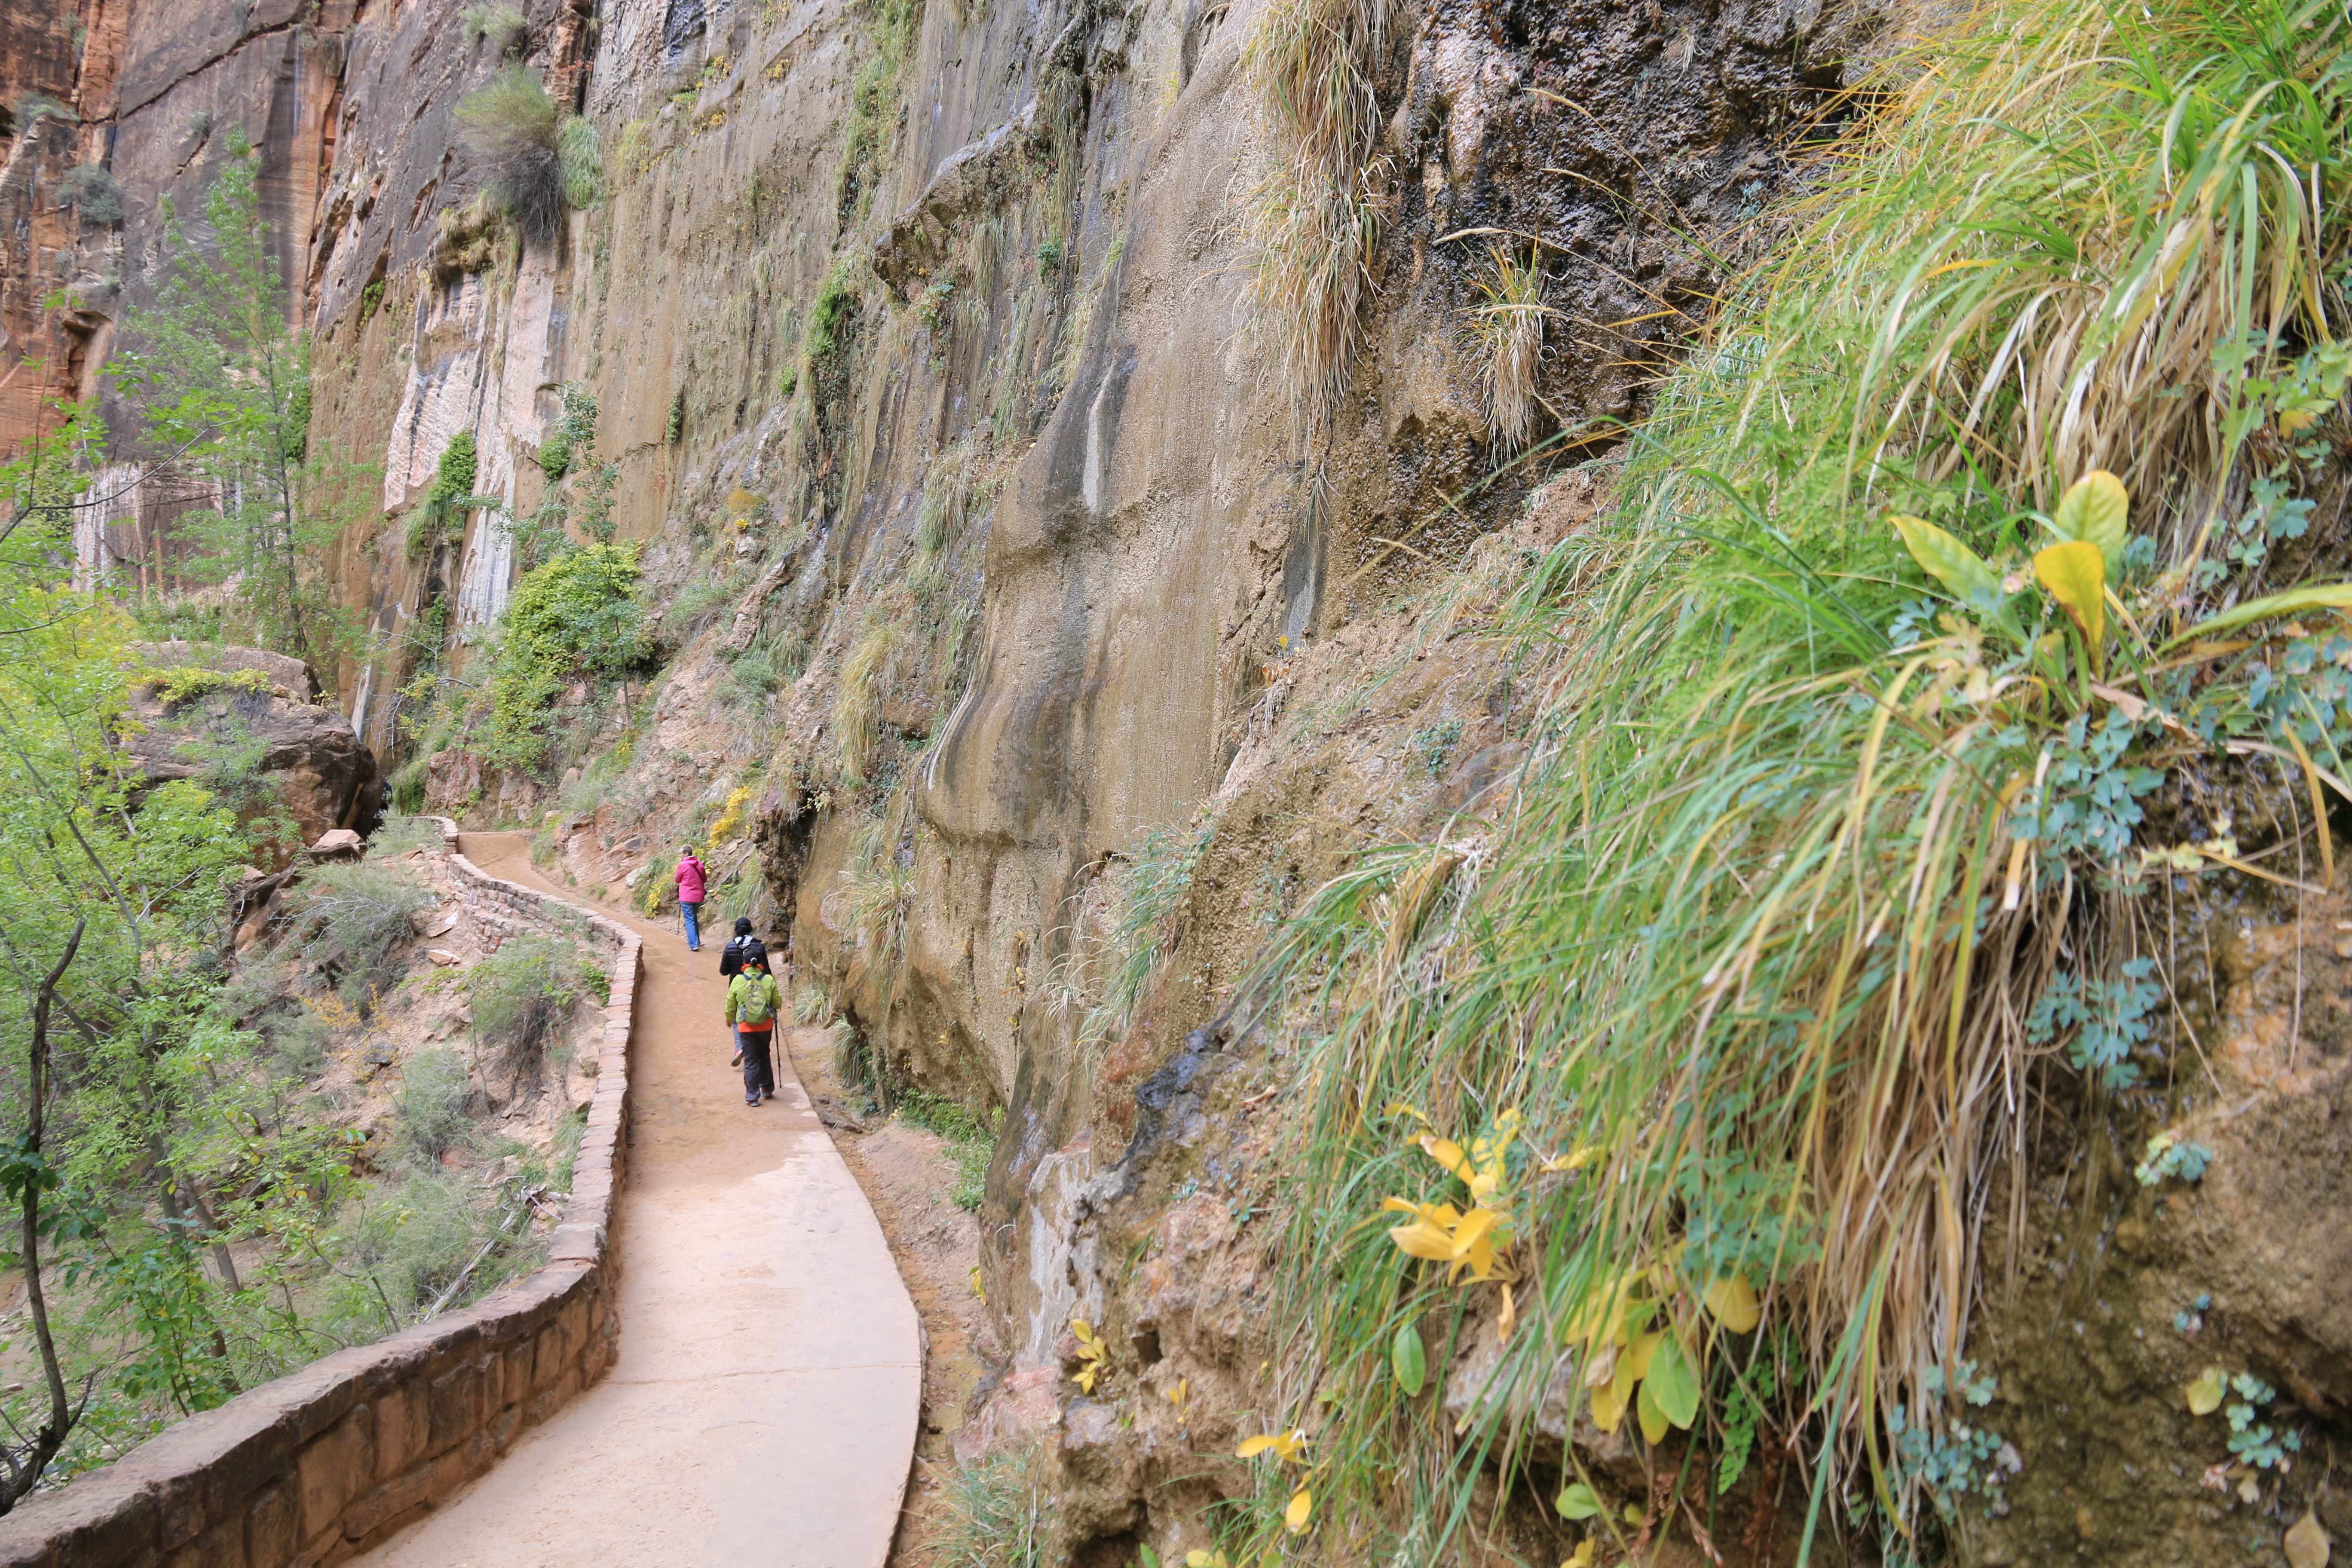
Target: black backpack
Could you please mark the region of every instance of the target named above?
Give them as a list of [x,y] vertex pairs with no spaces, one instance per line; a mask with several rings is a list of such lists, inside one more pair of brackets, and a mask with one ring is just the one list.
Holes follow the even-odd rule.
[[767,956],[765,946],[757,936],[746,935],[731,939],[723,949],[720,957],[720,976],[728,979],[739,973],[747,963],[755,959],[764,965]]

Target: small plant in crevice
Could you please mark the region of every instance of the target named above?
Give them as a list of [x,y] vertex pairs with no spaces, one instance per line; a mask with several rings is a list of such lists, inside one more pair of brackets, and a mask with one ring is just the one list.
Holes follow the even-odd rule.
[[2043,1046],[2062,1036],[2070,1036],[2069,1058],[2075,1069],[2109,1089],[2126,1089],[2139,1080],[2139,1068],[2129,1060],[2135,1049],[2148,1041],[2153,1026],[2151,1019],[2165,994],[2154,978],[2155,960],[2143,957],[2124,962],[2119,978],[2110,983],[2062,972],[2053,975],[2027,1016],[2025,1027],[2028,1043]]
[[895,1105],[901,1089],[874,1042],[845,1014],[830,1025],[832,1069],[844,1089],[860,1100],[875,1113],[887,1113]]
[[2277,1396],[2274,1388],[2245,1371],[2232,1374],[2223,1366],[2210,1365],[2181,1392],[2191,1416],[2201,1418],[2221,1411],[2228,1425],[2226,1446],[2229,1458],[2209,1468],[2204,1482],[2215,1490],[2232,1488],[2242,1501],[2251,1504],[2260,1500],[2260,1473],[2290,1471],[2304,1444],[2300,1432],[2291,1426],[2274,1426],[2262,1417]]
[[2194,1184],[2200,1181],[2212,1158],[2212,1152],[2198,1142],[2177,1140],[2170,1132],[2160,1132],[2149,1138],[2141,1160],[2135,1166],[2135,1179],[2142,1187],[2155,1187],[2168,1179]]
[[835,183],[838,216],[845,228],[861,223],[877,188],[881,156],[896,132],[900,73],[913,44],[920,9],[914,0],[866,0],[861,7],[869,22],[864,34],[870,51],[854,80]]
[[1248,287],[1254,313],[1270,348],[1285,390],[1301,410],[1302,431],[1316,425],[1346,385],[1370,289],[1369,269],[1381,224],[1379,197],[1387,184],[1388,163],[1377,151],[1379,107],[1370,74],[1382,42],[1384,7],[1365,0],[1278,0],[1260,12],[1243,47],[1244,79],[1286,158],[1248,195],[1244,226],[1255,254]]
[[[2000,1435],[1958,1418],[1935,1426],[1914,1425],[1904,1406],[1898,1405],[1889,1410],[1886,1424],[1892,1447],[1890,1458],[1898,1491],[1916,1487],[1945,1520],[1956,1518],[1965,1498],[1984,1497],[1989,1511],[1999,1509],[2002,1487],[2022,1466]],[[1990,1403],[1998,1386],[1990,1375],[1979,1375],[1973,1362],[1962,1361],[1949,1392],[1966,1406],[1981,1407]],[[1924,1398],[1939,1403],[1946,1397],[1946,1380],[1942,1367],[1931,1365],[1916,1380]]]
[[1448,720],[1415,731],[1408,740],[1406,748],[1409,761],[1415,771],[1433,781],[1443,777],[1462,735],[1464,727],[1460,720]]

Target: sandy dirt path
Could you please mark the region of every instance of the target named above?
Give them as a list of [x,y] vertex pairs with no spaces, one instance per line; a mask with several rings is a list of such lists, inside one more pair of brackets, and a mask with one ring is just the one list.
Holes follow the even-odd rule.
[[[919,1416],[921,1355],[919,1320],[871,1208],[820,1123],[788,1059],[778,1062],[778,1098],[757,1110],[743,1105],[740,1075],[729,1067],[715,942],[689,954],[678,931],[605,907],[646,937],[633,1049],[630,1159],[615,1243],[621,1268],[619,1357],[605,1379],[518,1444],[492,1471],[411,1529],[357,1561],[379,1568],[699,1568],[718,1564],[807,1568],[882,1568],[897,1522]],[[467,834],[463,852],[489,872],[582,902],[530,865],[522,835]]]

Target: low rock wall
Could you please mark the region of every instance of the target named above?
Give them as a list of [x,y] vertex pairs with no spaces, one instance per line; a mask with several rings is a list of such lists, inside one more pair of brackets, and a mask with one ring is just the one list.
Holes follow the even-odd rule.
[[609,958],[610,989],[596,1080],[568,1207],[541,1270],[477,1303],[376,1343],[336,1353],[169,1428],[114,1464],[27,1501],[0,1521],[0,1568],[269,1568],[334,1563],[378,1542],[488,1468],[523,1430],[546,1417],[594,1382],[611,1363],[617,1342],[616,1271],[607,1241],[625,1162],[630,1037],[642,941],[620,924],[484,873],[458,852],[456,826],[442,819],[444,840],[475,917],[494,930],[587,930]]

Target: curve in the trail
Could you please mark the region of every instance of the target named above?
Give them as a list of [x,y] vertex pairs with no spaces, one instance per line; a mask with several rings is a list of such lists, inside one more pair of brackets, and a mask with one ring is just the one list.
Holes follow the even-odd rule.
[[[784,1058],[777,1063],[778,1098],[758,1110],[745,1106],[724,1031],[716,942],[689,954],[678,932],[606,908],[646,937],[632,1049],[630,1159],[614,1244],[619,1265],[620,1354],[606,1379],[522,1439],[493,1470],[418,1524],[358,1561],[382,1568],[699,1568],[722,1564],[803,1568],[881,1568],[888,1553],[911,1461],[920,1403],[920,1324],[877,1222]],[[579,902],[537,872],[521,835],[465,834],[462,851],[487,871]]]

